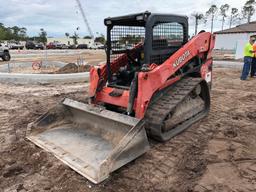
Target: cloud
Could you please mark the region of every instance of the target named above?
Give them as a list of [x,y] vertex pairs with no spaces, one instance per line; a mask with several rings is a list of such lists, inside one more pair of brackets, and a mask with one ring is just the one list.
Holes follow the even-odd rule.
[[[7,0],[0,0],[1,7],[0,16],[0,22],[1,22],[8,26],[12,26],[16,25],[22,27],[26,27],[29,35],[37,35],[40,29],[43,28],[47,31],[48,36],[64,36],[65,32],[73,34],[77,27],[80,27],[78,32],[82,37],[88,34],[87,29],[84,23],[75,0]],[[239,1],[227,0],[217,0],[213,1],[201,0],[194,1],[188,0],[173,1],[169,0],[111,0],[80,0],[83,6],[87,18],[94,33],[96,32],[105,34],[105,27],[103,23],[103,19],[109,16],[115,16],[139,12],[147,10],[152,12],[171,13],[191,16],[191,12],[200,12],[204,13],[212,3],[219,5],[226,3],[238,8],[242,7],[242,6],[246,0]],[[216,19],[216,23],[214,29],[219,31],[220,27],[220,21]],[[209,25],[200,24],[199,28],[209,30]],[[190,18],[190,24],[193,25],[194,21]],[[191,26],[191,34],[193,31],[194,26]]]

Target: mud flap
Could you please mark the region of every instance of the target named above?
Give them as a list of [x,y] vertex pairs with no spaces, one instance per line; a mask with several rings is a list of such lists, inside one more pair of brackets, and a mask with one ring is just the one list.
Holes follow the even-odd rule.
[[34,143],[47,151],[51,152],[59,159],[76,171],[94,183],[99,183],[107,178],[110,173],[138,157],[144,153],[149,149],[149,145],[146,133],[144,127],[144,121],[128,116],[110,111],[97,106],[93,106],[68,99],[65,99],[62,103],[51,109],[37,120],[34,122],[29,124],[27,130],[27,138]]

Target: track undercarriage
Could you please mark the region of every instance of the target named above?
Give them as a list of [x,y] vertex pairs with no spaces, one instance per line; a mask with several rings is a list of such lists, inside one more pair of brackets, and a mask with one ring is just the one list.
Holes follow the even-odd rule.
[[199,78],[184,78],[171,87],[166,91],[163,92],[159,98],[158,98],[152,103],[149,106],[145,116],[146,126],[147,133],[153,138],[162,141],[168,140],[187,128],[192,124],[204,117],[208,114],[210,105],[210,100],[209,89],[206,83],[205,83]]

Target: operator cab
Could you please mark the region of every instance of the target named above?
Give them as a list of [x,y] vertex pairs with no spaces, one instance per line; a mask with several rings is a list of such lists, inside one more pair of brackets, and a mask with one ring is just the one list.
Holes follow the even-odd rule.
[[[125,89],[129,89],[132,82],[135,79],[137,72],[149,70],[147,69],[152,63],[160,65],[188,41],[188,20],[186,16],[163,14],[155,14],[147,12],[123,16],[120,17],[106,18],[103,23],[107,26],[107,62],[108,84],[109,87],[113,87]],[[119,66],[117,67],[111,67],[113,66]]]

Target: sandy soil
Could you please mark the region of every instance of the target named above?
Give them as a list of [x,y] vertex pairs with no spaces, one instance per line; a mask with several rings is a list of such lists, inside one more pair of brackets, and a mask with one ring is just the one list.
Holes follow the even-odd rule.
[[68,97],[82,101],[86,97],[86,84],[78,84],[58,86],[26,86],[0,85],[0,191],[83,191],[87,192],[110,191],[120,192],[131,191],[172,191],[183,192],[195,191],[202,192],[215,191],[220,192],[237,191],[256,191],[256,107],[256,78],[242,83],[239,79],[240,72],[236,70],[215,69],[211,111],[208,117],[194,125],[189,129],[168,142],[164,143],[158,143],[151,141],[151,150],[142,156],[112,174],[108,180],[99,185],[94,185],[62,163],[52,155],[45,152],[25,139],[25,132],[27,124],[37,118],[57,102],[61,102],[61,98]]

